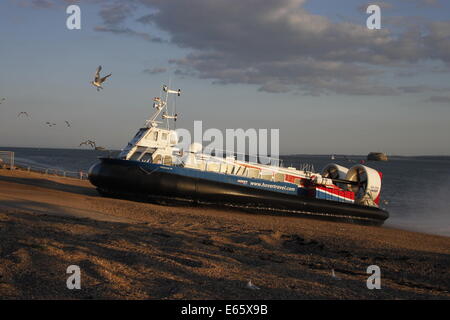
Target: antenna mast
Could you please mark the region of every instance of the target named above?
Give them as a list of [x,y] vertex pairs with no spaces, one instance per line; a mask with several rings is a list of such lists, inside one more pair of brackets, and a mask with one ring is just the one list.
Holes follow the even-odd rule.
[[177,120],[177,114],[173,114],[171,115],[166,112],[168,109],[167,107],[169,94],[175,94],[180,97],[181,93],[181,89],[175,90],[169,89],[168,85],[163,85],[162,89],[165,94],[164,100],[160,97],[156,97],[153,99],[154,103],[153,102],[153,107],[157,109],[153,115],[146,122],[146,127],[155,127],[162,122],[156,120],[163,111],[162,118],[167,120],[167,127],[169,130],[169,119]]

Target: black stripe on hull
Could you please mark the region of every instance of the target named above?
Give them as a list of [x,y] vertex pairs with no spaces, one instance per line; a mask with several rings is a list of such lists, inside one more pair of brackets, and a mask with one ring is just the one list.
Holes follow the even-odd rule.
[[138,196],[142,198],[165,199],[181,199],[189,202],[220,205],[245,209],[251,211],[276,212],[300,215],[335,220],[341,220],[359,223],[381,225],[390,216],[387,212],[378,208],[326,200],[311,198],[305,196],[291,195],[273,191],[264,190],[243,186],[176,174],[166,171],[157,170],[151,171],[146,170],[133,161],[114,161],[114,159],[101,159],[101,161],[92,166],[89,172],[89,181],[97,187],[100,193]]

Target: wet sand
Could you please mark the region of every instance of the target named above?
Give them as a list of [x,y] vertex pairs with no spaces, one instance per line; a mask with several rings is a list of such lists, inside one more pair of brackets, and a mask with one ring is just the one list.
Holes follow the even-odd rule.
[[[51,177],[34,173],[0,170],[0,298],[5,299],[450,299],[450,238],[382,227],[362,226],[288,216],[262,215],[206,207],[169,206],[100,197],[89,182],[66,178]],[[77,264],[81,269],[81,290],[69,290],[66,286],[66,267]],[[366,285],[366,268],[372,264],[381,267],[381,290],[369,290]],[[246,289],[249,280],[261,290]],[[331,277],[333,268],[337,278]]]

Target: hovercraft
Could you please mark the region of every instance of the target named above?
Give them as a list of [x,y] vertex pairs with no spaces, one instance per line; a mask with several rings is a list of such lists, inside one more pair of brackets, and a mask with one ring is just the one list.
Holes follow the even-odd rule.
[[[380,225],[389,217],[388,211],[379,208],[382,176],[381,172],[360,164],[347,168],[333,163],[326,166],[320,174],[307,170],[301,170],[291,167],[286,168],[279,165],[257,163],[238,159],[234,156],[218,156],[204,152],[201,144],[193,143],[185,152],[179,148],[177,132],[169,128],[169,120],[177,121],[177,113],[167,114],[167,103],[169,94],[181,95],[181,90],[172,90],[164,85],[165,99],[155,98],[153,107],[157,110],[116,158],[102,158],[90,168],[88,178],[102,196],[130,196],[151,201],[185,201],[202,204],[225,206],[258,212],[281,213],[309,217],[348,221],[358,223]],[[167,121],[167,128],[160,127],[157,120],[160,115],[162,119]]]

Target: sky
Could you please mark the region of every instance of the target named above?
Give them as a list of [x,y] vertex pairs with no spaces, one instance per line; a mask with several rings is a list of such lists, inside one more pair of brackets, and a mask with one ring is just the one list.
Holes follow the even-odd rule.
[[[177,101],[178,127],[192,130],[194,120],[203,120],[203,128],[280,129],[280,154],[366,154],[372,150],[401,155],[450,155],[450,2],[442,0],[330,1],[318,0],[37,0],[1,0],[0,5],[0,99],[6,98],[0,105],[0,146],[78,148],[81,141],[92,138],[99,145],[112,149],[122,149],[153,111],[152,100],[161,93],[161,85],[170,82],[175,89],[181,88],[183,93]],[[381,9],[381,30],[369,30],[366,25],[368,4],[378,4]],[[68,30],[66,8],[73,3],[81,8],[81,30]],[[90,84],[98,64],[103,66],[103,74],[113,73],[99,93]],[[30,118],[16,116],[21,111],[29,113]],[[46,121],[58,124],[49,128]],[[66,120],[72,124],[70,128],[65,125]]]

